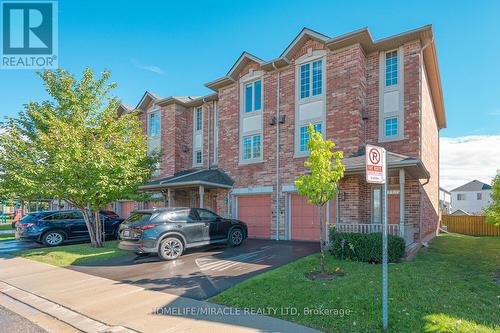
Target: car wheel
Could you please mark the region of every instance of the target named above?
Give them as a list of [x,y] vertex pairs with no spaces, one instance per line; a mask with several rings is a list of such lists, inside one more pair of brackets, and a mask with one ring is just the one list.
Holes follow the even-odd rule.
[[243,231],[239,228],[235,228],[230,231],[228,238],[229,245],[234,246],[238,246],[242,244],[244,238],[243,233]]
[[113,234],[113,235],[116,240],[120,240],[119,226],[115,228]]
[[61,244],[65,241],[65,236],[62,232],[58,231],[49,231],[42,236],[42,241],[44,245],[49,247],[62,245]]
[[167,260],[174,260],[181,256],[184,250],[184,246],[181,240],[177,238],[173,237],[169,237],[161,241],[159,249],[159,255],[162,259]]

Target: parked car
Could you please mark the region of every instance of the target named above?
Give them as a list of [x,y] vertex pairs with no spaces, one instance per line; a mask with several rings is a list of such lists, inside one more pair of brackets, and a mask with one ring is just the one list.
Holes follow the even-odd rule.
[[[83,218],[82,212],[78,210],[59,210],[57,211],[49,211],[31,212],[26,215],[17,223],[15,237],[19,240],[26,240],[40,242],[47,246],[56,246],[60,245],[67,240],[86,240],[90,239],[87,227]],[[104,229],[106,236],[117,238],[118,234],[119,226],[123,221],[117,214],[111,211],[106,211],[102,210],[100,215],[104,222]]]
[[179,208],[164,208],[134,211],[120,226],[120,238],[119,249],[133,251],[137,254],[150,253],[157,253],[163,260],[172,260],[177,258],[188,248],[217,243],[227,243],[231,246],[239,246],[247,238],[248,230],[246,224],[234,219],[226,219],[207,209],[183,207]]

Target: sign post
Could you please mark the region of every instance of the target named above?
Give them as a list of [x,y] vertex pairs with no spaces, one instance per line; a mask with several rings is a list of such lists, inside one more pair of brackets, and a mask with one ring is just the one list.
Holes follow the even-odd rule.
[[387,200],[387,155],[384,148],[370,145],[366,145],[366,180],[368,183],[379,184],[383,184],[383,225],[382,268],[382,318],[383,330],[386,331],[388,327],[388,228],[387,213],[388,209]]

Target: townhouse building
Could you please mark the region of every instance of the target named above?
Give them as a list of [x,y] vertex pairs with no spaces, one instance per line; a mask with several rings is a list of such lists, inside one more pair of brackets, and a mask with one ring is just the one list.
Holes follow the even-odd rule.
[[[388,152],[389,181],[388,204],[389,232],[403,236],[409,247],[436,235],[439,221],[439,130],[446,126],[444,106],[435,44],[431,25],[375,41],[366,28],[333,38],[304,28],[279,57],[266,61],[244,51],[225,76],[206,84],[214,93],[200,97],[160,97],[147,91],[135,108],[140,110],[149,151],[161,149],[163,158],[152,181],[142,185],[140,190],[155,193],[157,200],[144,204],[148,207],[159,206],[197,206],[209,208],[221,215],[234,217],[248,223],[250,237],[286,240],[318,240],[319,236],[317,209],[296,193],[294,182],[298,175],[305,172],[304,163],[307,157],[307,126],[311,124],[344,153],[345,177],[341,180],[337,197],[324,207],[327,223],[341,231],[352,232],[381,232],[382,204],[382,187],[366,183],[364,174],[365,144],[384,146]],[[134,108],[122,104],[119,112],[128,112]],[[122,202],[128,211],[139,204]]]

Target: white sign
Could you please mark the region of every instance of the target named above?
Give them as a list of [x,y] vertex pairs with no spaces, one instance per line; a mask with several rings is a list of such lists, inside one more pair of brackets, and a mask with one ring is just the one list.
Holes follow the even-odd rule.
[[366,181],[369,183],[381,184],[385,184],[386,180],[386,151],[384,148],[370,145],[366,145]]

